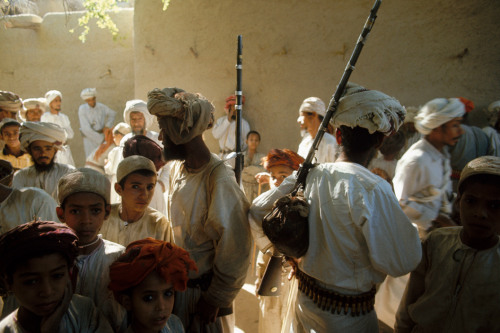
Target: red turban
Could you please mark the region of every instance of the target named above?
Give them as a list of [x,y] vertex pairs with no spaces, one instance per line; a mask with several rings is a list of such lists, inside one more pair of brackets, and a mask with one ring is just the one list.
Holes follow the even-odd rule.
[[304,162],[304,158],[299,155],[293,151],[286,149],[281,150],[279,149],[272,149],[266,157],[262,158],[262,163],[265,169],[268,170],[272,167],[282,165],[290,167],[294,170],[299,170],[300,164]]
[[140,284],[149,274],[155,270],[167,282],[172,283],[175,290],[183,291],[187,288],[188,274],[188,270],[198,270],[194,261],[190,259],[188,252],[181,248],[173,244],[148,237],[148,238],[132,242],[127,246],[126,250],[110,267],[110,283],[108,288],[114,292],[117,298],[119,293]]
[[474,103],[471,101],[467,99],[462,97],[458,97],[460,101],[464,104],[465,108],[465,112],[467,113],[474,109]]
[[142,135],[135,135],[129,139],[124,143],[123,154],[124,158],[135,155],[139,155],[147,158],[151,160],[155,163],[162,160],[162,149],[160,145],[153,140],[146,136]]
[[[226,98],[226,100],[225,109],[229,109],[231,105],[235,105],[236,103],[236,96],[234,95],[232,95]],[[246,96],[242,95],[242,104],[246,103],[245,102],[245,97]]]

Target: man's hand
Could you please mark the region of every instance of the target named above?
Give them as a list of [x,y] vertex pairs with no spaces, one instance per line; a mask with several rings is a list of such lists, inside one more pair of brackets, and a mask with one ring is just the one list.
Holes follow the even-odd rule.
[[227,111],[227,117],[229,122],[232,122],[235,118],[235,109],[232,105]]
[[266,184],[270,183],[270,179],[271,177],[269,173],[265,172],[260,172],[255,175],[255,178],[259,184]]
[[59,332],[60,328],[61,321],[63,316],[66,312],[68,308],[73,295],[71,281],[68,277],[68,281],[65,290],[63,298],[61,302],[57,307],[52,314],[43,318],[41,322],[40,329],[40,333],[48,333]]
[[201,321],[205,323],[214,323],[216,320],[219,309],[219,308],[211,305],[204,300],[203,295],[199,300],[196,306],[196,315],[199,316]]

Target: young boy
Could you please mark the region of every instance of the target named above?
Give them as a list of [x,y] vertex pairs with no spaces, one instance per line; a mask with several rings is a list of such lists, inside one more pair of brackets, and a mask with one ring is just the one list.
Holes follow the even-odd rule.
[[260,172],[264,171],[264,169],[261,165],[261,160],[265,155],[256,151],[260,143],[261,139],[260,135],[257,131],[251,130],[247,135],[246,143],[248,148],[244,153],[244,167],[242,171],[242,182],[244,191],[247,198],[250,203],[259,195],[259,184],[255,178],[256,174]]
[[164,215],[149,206],[155,189],[157,178],[155,165],[150,159],[138,155],[134,155],[123,159],[118,166],[117,173],[117,181],[114,186],[116,191],[121,197],[121,203],[111,205],[111,211],[109,219],[104,224],[101,231],[104,238],[122,245],[126,246],[133,241],[150,236],[156,239],[169,242],[173,242],[174,239],[171,225]]
[[34,221],[14,228],[0,237],[0,273],[2,280],[2,291],[8,291],[13,293],[20,303],[20,307],[0,322],[0,332],[112,332],[111,328],[108,323],[95,308],[93,302],[89,298],[72,293],[71,280],[70,276],[74,261],[78,251],[77,243],[78,239],[74,232],[68,227],[62,224],[54,222]]
[[405,146],[406,140],[403,131],[398,131],[389,137],[385,139],[379,149],[380,155],[372,160],[369,165],[368,169],[388,181],[392,186],[392,179],[394,178],[396,167],[398,160],[397,158],[401,150]]
[[75,265],[78,270],[78,275],[76,280],[75,293],[91,298],[96,306],[105,316],[115,331],[120,331],[120,325],[124,324],[126,314],[123,308],[114,300],[112,295],[107,288],[109,281],[109,266],[124,252],[125,247],[102,238],[99,232],[104,222],[108,218],[111,207],[109,203],[110,191],[110,183],[105,176],[94,170],[86,168],[81,168],[62,177],[58,184],[58,198],[60,205],[56,210],[60,221],[65,223],[78,235],[78,254]]
[[462,171],[458,186],[458,196],[462,226],[436,229],[422,242],[423,254],[421,264],[412,272],[396,316],[395,332],[500,332],[500,307],[500,244],[498,235],[500,231],[500,157],[484,156],[469,162]]
[[148,238],[130,243],[125,252],[110,268],[110,280],[109,289],[113,291],[116,297],[129,313],[130,324],[126,333],[180,333],[185,332],[182,323],[178,317],[172,314],[174,302],[174,291],[186,291],[188,280],[188,270],[198,271],[194,261],[190,259],[188,252],[172,244],[150,238]]
[[5,146],[0,152],[0,159],[9,161],[13,167],[16,171],[34,164],[31,157],[28,153],[21,149],[21,143],[19,139],[20,123],[13,119],[8,118],[4,118],[0,123],[0,138],[5,142]]

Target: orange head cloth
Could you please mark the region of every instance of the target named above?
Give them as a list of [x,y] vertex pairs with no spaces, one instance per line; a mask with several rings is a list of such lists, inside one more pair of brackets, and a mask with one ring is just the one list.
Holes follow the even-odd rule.
[[304,158],[303,158],[295,152],[288,149],[272,149],[266,157],[262,158],[262,163],[265,169],[269,171],[269,168],[276,166],[282,165],[287,166],[294,170],[299,170],[300,164],[304,162]]
[[188,270],[198,270],[194,261],[190,259],[188,252],[181,248],[173,244],[148,237],[148,238],[130,243],[127,247],[125,252],[110,266],[110,283],[108,288],[114,292],[117,299],[119,294],[124,291],[139,284],[152,272],[156,270],[158,274],[168,282],[172,284],[175,290],[179,291],[183,291],[187,288],[188,274]]
[[459,100],[464,104],[465,108],[465,112],[467,113],[474,109],[474,103],[472,101],[462,97],[458,97]]
[[[234,95],[232,95],[226,98],[226,100],[225,109],[229,109],[231,105],[235,105],[236,103],[236,96]],[[246,103],[245,102],[245,97],[246,96],[242,95],[242,104]]]

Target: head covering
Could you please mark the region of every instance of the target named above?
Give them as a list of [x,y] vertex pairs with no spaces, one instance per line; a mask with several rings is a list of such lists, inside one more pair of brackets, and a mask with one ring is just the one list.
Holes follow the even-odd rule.
[[428,135],[432,130],[455,118],[462,117],[465,113],[465,105],[457,98],[436,98],[426,103],[420,110],[415,119],[415,127],[417,131],[424,135]]
[[474,109],[474,103],[470,100],[467,99],[463,97],[458,97],[459,100],[464,104],[465,108],[465,113],[468,113]]
[[319,115],[324,117],[326,114],[326,109],[325,104],[320,98],[316,97],[307,97],[302,103],[299,109],[299,113],[304,112],[313,112]]
[[163,120],[161,126],[172,142],[177,145],[184,144],[192,140],[196,137],[200,135],[213,124],[214,119],[213,117],[214,107],[209,101],[199,94],[188,93],[181,89],[177,88],[167,88],[160,90],[156,88],[148,93],[148,108],[152,114]]
[[146,129],[149,129],[153,122],[153,119],[148,109],[146,102],[141,100],[131,100],[126,102],[126,105],[124,110],[123,117],[124,121],[129,125],[130,125],[130,114],[133,112],[139,112],[143,114],[145,119],[145,123]]
[[60,91],[56,90],[50,90],[45,94],[45,98],[46,100],[47,106],[50,106],[51,102],[58,96],[62,99],[62,95]]
[[0,159],[0,184],[10,187],[11,185],[14,173],[14,169],[12,165],[9,161]]
[[183,291],[187,289],[188,273],[191,270],[198,271],[195,262],[189,257],[189,253],[180,247],[167,242],[149,238],[144,239],[132,242],[127,246],[126,250],[110,267],[110,282],[108,288],[114,292],[116,297],[119,298],[119,292],[125,291],[141,283],[151,272],[155,271],[168,283],[172,283],[174,289],[178,291]]
[[26,121],[21,124],[20,133],[20,140],[22,149],[26,151],[31,143],[38,140],[42,140],[50,142],[55,144],[56,148],[60,148],[67,138],[66,133],[63,128],[58,125],[53,123],[43,122],[34,122]]
[[110,190],[111,186],[110,182],[106,176],[92,169],[86,168],[79,168],[63,176],[58,183],[58,196],[59,204],[62,204],[67,197],[73,194],[83,192],[88,192],[96,194],[100,196],[105,200],[106,204],[110,204]]
[[4,277],[6,273],[12,274],[15,267],[34,257],[38,257],[42,254],[61,253],[68,261],[71,264],[77,256],[78,251],[77,242],[78,238],[72,229],[64,224],[48,221],[32,221],[18,226],[5,233],[0,236],[0,266],[0,275]]
[[488,121],[490,125],[490,126],[495,127],[498,121],[500,113],[500,100],[498,101],[492,102],[488,107],[487,109],[488,113]]
[[0,121],[0,133],[4,126],[9,125],[15,125],[20,126],[20,124],[17,120],[10,118],[5,118]]
[[[227,97],[225,101],[226,101],[225,105],[225,109],[227,110],[229,109],[231,105],[235,105],[236,103],[237,98],[236,95],[232,95],[228,97]],[[242,95],[242,106],[245,102],[245,97],[246,96]]]
[[380,132],[387,136],[397,131],[402,124],[404,120],[406,113],[405,109],[396,99],[376,90],[368,90],[363,87],[353,83],[349,83],[343,96],[339,101],[338,108],[331,121],[334,127],[346,126],[351,128],[360,127],[367,129],[369,133]]
[[145,157],[138,155],[134,155],[125,158],[120,162],[117,168],[117,183],[119,183],[123,178],[136,171],[141,170],[149,170],[155,173],[157,172],[154,163],[149,159]]
[[0,111],[4,111],[15,112],[19,111],[22,107],[23,104],[21,98],[17,95],[12,92],[8,91],[0,91]]
[[411,106],[407,106],[405,107],[406,111],[406,116],[404,120],[404,123],[413,123],[415,122],[415,118],[419,111],[420,107]]
[[96,97],[96,88],[87,88],[83,89],[80,95],[83,100],[86,100],[91,98]]
[[162,148],[153,140],[146,136],[140,135],[135,135],[129,139],[124,143],[123,154],[123,158],[128,157],[134,155],[138,155],[143,156],[153,161],[153,162],[162,160]]
[[294,170],[299,170],[300,164],[304,162],[304,158],[299,155],[293,151],[286,149],[280,150],[282,149],[272,149],[262,160],[262,164],[267,171],[272,167],[283,165],[288,167]]
[[125,136],[127,134],[131,132],[131,128],[130,125],[124,122],[120,122],[113,127],[113,134],[114,132],[118,132],[121,134]]
[[26,119],[26,115],[27,111],[33,109],[37,109],[37,108],[41,110],[41,112],[44,112],[46,108],[46,102],[45,98],[30,98],[23,101],[23,107],[20,111],[20,116],[21,120],[25,121]]
[[494,156],[482,156],[471,161],[465,166],[461,172],[459,181],[458,186],[459,192],[462,183],[467,179],[472,176],[482,174],[500,176],[500,157]]

